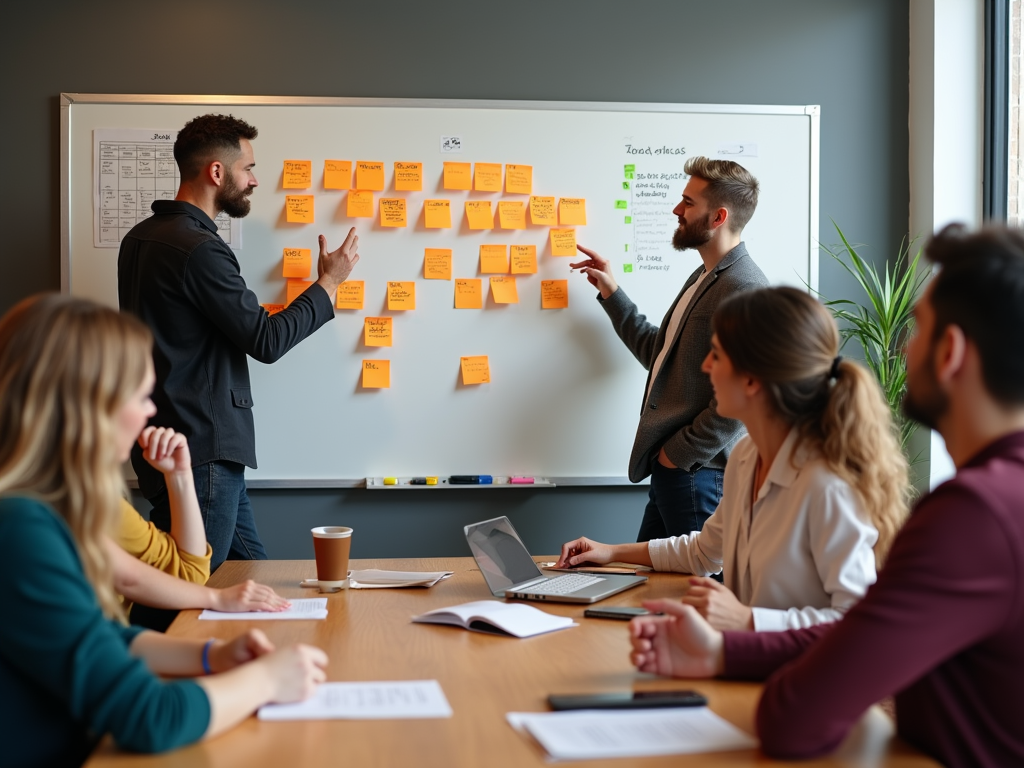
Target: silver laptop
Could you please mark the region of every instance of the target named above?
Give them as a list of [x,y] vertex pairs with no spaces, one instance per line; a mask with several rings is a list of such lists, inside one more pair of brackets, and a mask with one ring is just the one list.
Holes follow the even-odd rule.
[[493,595],[500,597],[572,603],[593,603],[647,581],[645,576],[574,573],[552,577],[544,576],[506,516],[465,526],[464,531],[473,555]]

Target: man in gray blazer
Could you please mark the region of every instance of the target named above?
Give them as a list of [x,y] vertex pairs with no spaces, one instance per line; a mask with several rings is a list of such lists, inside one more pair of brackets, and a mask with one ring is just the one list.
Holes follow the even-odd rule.
[[578,247],[589,259],[569,265],[580,270],[600,292],[598,299],[623,342],[649,373],[628,473],[633,483],[652,476],[649,498],[637,541],[685,534],[701,529],[721,498],[723,472],[730,449],[743,433],[742,423],[718,415],[709,377],[700,369],[710,349],[711,319],[720,301],[735,292],[768,285],[765,276],[749,256],[740,235],[756,208],[759,183],[745,168],[731,161],[692,157],[683,168],[690,178],[674,211],[679,223],[672,242],[677,250],[695,249],[703,264],[691,274],[659,327],[650,323],[613,279],[609,261],[583,246]]

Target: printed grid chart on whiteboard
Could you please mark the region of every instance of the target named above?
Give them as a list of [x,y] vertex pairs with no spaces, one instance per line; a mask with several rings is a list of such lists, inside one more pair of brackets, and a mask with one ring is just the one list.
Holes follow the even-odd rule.
[[[177,130],[97,129],[94,133],[94,246],[98,248],[117,248],[127,232],[140,221],[152,215],[152,203],[156,200],[173,200],[179,184],[178,170],[173,155],[173,145]],[[241,222],[222,213],[215,218],[221,238],[234,249],[241,249]]]

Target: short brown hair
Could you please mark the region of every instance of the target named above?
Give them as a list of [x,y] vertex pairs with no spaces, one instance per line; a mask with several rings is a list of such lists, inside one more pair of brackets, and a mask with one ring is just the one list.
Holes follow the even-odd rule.
[[727,226],[735,233],[740,233],[753,215],[758,201],[759,184],[756,178],[742,166],[730,160],[713,160],[703,156],[695,156],[686,161],[684,168],[685,173],[705,180],[708,184],[705,192],[709,205],[714,208],[725,207],[729,212]]
[[240,139],[252,141],[259,134],[255,127],[231,115],[209,114],[197,117],[190,121],[179,131],[173,147],[174,157],[178,165],[181,178],[186,181],[196,178],[207,164],[217,159],[222,159],[229,154],[233,157],[241,150]]

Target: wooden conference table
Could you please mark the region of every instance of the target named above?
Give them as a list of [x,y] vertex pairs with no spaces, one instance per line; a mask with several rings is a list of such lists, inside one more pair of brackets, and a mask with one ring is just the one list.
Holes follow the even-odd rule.
[[[409,618],[431,609],[491,597],[472,557],[392,560],[353,560],[351,567],[456,572],[432,588],[350,590],[328,596],[328,619],[321,621],[198,622],[198,611],[183,611],[168,631],[171,636],[229,638],[250,627],[260,627],[277,646],[300,642],[320,646],[330,655],[329,681],[438,679],[454,713],[450,719],[361,721],[260,722],[254,717],[215,739],[158,757],[119,753],[107,738],[87,764],[91,768],[175,767],[188,768],[256,768],[263,765],[295,768],[457,766],[497,768],[546,765],[544,753],[536,743],[513,730],[504,719],[508,711],[546,711],[547,694],[596,692],[617,689],[693,688],[707,696],[711,710],[752,734],[760,684],[708,680],[674,681],[637,673],[629,662],[626,621],[583,618],[584,605],[545,603],[544,611],[576,618],[581,626],[522,640],[466,631],[457,627],[411,624]],[[893,766],[920,768],[937,765],[896,738],[891,720],[876,706],[869,711],[837,752],[826,759],[793,763],[802,766]],[[315,577],[314,561],[225,562],[211,578],[210,586],[225,586],[250,578],[269,585],[287,598],[312,597],[318,592],[298,586],[302,579]],[[574,762],[586,766],[751,766],[771,763],[757,749],[722,753]],[[679,595],[684,575],[652,574],[649,583],[604,600],[601,605],[638,605],[642,599]]]

